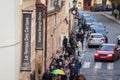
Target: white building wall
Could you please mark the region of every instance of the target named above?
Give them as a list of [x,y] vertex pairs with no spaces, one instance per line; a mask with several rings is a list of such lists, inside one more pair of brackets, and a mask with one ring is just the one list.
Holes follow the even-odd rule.
[[20,31],[19,26],[19,0],[11,0],[8,2],[7,0],[3,0],[0,4],[0,11],[1,9],[0,14],[0,80],[19,80],[18,75],[19,77],[19,63],[20,65],[19,56],[20,58],[19,53],[19,39],[20,41],[19,36],[20,38],[19,33],[19,29]]

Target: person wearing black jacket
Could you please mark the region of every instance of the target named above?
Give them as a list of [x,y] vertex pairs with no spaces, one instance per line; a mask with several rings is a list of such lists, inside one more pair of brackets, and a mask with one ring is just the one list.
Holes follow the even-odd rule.
[[65,51],[67,47],[68,39],[67,40],[66,36],[64,36],[63,43],[63,50]]
[[43,74],[42,80],[52,80],[52,74],[50,73],[50,69],[46,69],[48,70]]

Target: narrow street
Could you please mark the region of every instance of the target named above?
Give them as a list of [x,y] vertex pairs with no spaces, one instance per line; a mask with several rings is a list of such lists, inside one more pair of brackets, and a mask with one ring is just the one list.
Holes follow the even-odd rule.
[[[101,61],[97,62],[94,61],[94,55],[93,55],[95,52],[96,48],[88,48],[86,43],[86,52],[84,53],[84,57],[82,59],[82,64],[81,73],[84,73],[86,75],[87,79],[88,80],[120,80],[120,59],[114,62]],[[117,44],[116,34],[120,33],[119,30],[120,32],[120,25],[113,21],[107,18],[100,14],[103,14],[101,13],[93,13],[93,14],[97,20],[103,23],[104,23],[105,27],[106,25],[106,29],[109,33],[108,34],[108,43],[113,43]]]

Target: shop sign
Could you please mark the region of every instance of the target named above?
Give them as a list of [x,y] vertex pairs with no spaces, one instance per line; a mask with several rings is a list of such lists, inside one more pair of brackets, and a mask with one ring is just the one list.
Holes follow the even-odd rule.
[[22,59],[21,66],[22,70],[29,70],[31,66],[29,65],[31,65],[30,62],[31,48],[31,13],[23,13],[23,23],[22,28],[23,26],[22,33]]
[[42,4],[41,6],[37,6],[36,9],[36,50],[43,49],[43,9]]

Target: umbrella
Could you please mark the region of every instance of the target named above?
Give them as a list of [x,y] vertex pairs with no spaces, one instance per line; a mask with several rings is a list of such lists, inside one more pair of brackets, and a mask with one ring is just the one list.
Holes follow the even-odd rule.
[[65,75],[65,72],[63,70],[59,69],[55,69],[50,73],[54,74]]

